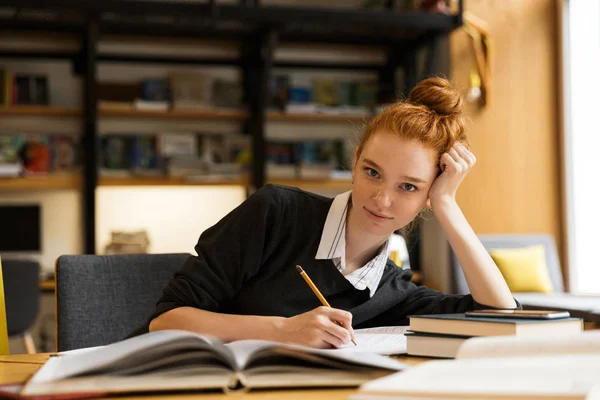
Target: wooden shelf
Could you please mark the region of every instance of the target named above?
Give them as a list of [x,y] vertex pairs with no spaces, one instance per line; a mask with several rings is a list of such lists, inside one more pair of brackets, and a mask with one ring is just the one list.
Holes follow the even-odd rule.
[[82,178],[81,174],[75,173],[66,173],[60,174],[36,177],[0,177],[0,191],[45,190],[54,190],[75,189],[79,190],[82,186]]
[[155,119],[168,120],[200,120],[204,119],[209,120],[243,120],[248,118],[249,114],[246,110],[219,109],[197,110],[180,110],[158,111],[127,109],[121,109],[106,107],[99,107],[99,115],[102,117],[125,118]]
[[101,176],[98,180],[98,186],[240,186],[248,186],[248,180],[243,178],[229,180],[229,179],[209,181],[189,181],[182,177],[141,177],[137,176],[133,177],[115,177]]
[[320,114],[302,114],[288,113],[276,111],[268,111],[266,115],[268,121],[304,122],[344,123],[348,122],[357,123],[361,123],[370,119],[370,116],[346,115]]
[[43,106],[14,106],[10,107],[4,107],[0,108],[0,116],[27,116],[50,117],[81,116],[81,112],[78,108]]
[[290,179],[268,179],[267,183],[284,185],[302,188],[313,189],[324,189],[345,190],[349,190],[353,187],[351,181],[341,180],[312,180]]

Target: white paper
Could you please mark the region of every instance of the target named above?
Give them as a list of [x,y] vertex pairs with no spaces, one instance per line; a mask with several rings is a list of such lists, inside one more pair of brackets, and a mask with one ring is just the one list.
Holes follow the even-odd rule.
[[382,327],[362,329],[355,330],[355,340],[357,345],[350,343],[344,346],[339,350],[358,352],[370,352],[384,355],[405,354],[407,350],[406,339],[404,333],[408,331],[409,326],[392,326],[388,327]]

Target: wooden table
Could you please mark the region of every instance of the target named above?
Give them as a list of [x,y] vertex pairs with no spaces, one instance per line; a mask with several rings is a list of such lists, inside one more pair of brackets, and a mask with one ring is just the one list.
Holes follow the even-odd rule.
[[[279,400],[304,400],[309,399],[346,400],[350,394],[355,393],[357,389],[297,389],[295,390],[272,390],[256,391],[245,394],[237,395],[233,396],[220,393],[212,393],[200,394],[198,393],[166,396],[160,394],[144,396],[132,396],[122,397],[128,400],[153,399],[160,398],[195,399],[199,398],[209,400],[223,399],[235,400],[254,399]],[[22,383],[30,376],[39,369],[44,362],[49,358],[50,353],[42,353],[40,354],[31,354],[0,356],[0,385],[7,384]],[[415,365],[429,360],[425,358],[409,357],[398,357],[398,360],[407,364]]]

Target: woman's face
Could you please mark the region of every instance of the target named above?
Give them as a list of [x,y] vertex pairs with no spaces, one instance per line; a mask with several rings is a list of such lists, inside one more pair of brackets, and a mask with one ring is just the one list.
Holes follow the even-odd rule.
[[387,236],[411,222],[426,205],[429,190],[437,174],[437,155],[435,150],[427,147],[415,140],[406,140],[393,133],[382,131],[374,133],[364,145],[362,152],[355,160],[352,173],[354,181],[352,196],[352,205],[351,218],[363,231],[379,236]]

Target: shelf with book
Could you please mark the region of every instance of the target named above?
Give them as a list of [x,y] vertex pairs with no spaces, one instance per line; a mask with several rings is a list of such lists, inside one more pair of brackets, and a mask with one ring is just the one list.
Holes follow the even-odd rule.
[[31,106],[19,105],[21,106],[1,107],[0,110],[0,116],[22,116],[45,117],[74,117],[81,116],[81,110],[77,108],[73,107],[47,106]]
[[[132,124],[154,121],[158,124],[207,121],[237,122],[251,140],[250,182],[257,188],[264,185],[267,167],[267,121],[311,126],[320,124],[361,125],[372,115],[326,109],[323,113],[301,114],[302,107],[295,109],[296,114],[270,110],[274,98],[294,104],[307,106],[305,96],[313,87],[307,80],[289,79],[290,90],[270,93],[274,81],[278,82],[284,68],[292,75],[298,70],[320,70],[316,92],[325,95],[327,101],[315,101],[327,107],[346,106],[364,107],[366,103],[385,103],[399,91],[405,92],[417,83],[419,76],[443,72],[435,69],[440,51],[439,41],[462,25],[463,0],[447,14],[423,9],[411,10],[396,6],[390,2],[372,9],[284,7],[261,4],[222,4],[212,1],[201,4],[160,4],[156,1],[142,0],[133,8],[125,2],[105,2],[92,10],[81,2],[69,0],[41,7],[38,0],[11,0],[5,5],[8,11],[0,20],[13,30],[68,31],[84,44],[76,51],[59,57],[71,61],[73,73],[81,78],[83,96],[81,108],[39,107],[20,107],[0,109],[0,116],[80,117],[82,121],[81,142],[82,166],[85,251],[93,253],[96,247],[96,202],[95,185],[106,186],[248,185],[246,180],[235,181],[193,182],[182,179],[139,177],[128,178],[101,176],[99,129],[107,126],[100,119],[110,119],[109,124],[123,123],[131,128],[127,133],[139,133]],[[240,85],[233,87],[223,74],[216,101],[199,103],[223,107],[245,104],[248,110],[218,108],[205,110],[167,109],[160,104],[147,104],[148,111],[123,106],[131,99],[112,90],[104,91],[110,81],[111,75],[99,70],[99,65],[117,62],[142,65],[171,64],[178,66],[240,68]],[[230,58],[221,55],[191,58],[170,48],[163,56],[151,51],[147,57],[112,49],[103,42],[110,35],[154,42],[162,38],[203,40],[209,38],[233,43],[240,51]],[[328,62],[320,57],[295,60],[278,60],[275,56],[280,44],[297,44],[348,45],[380,48],[385,54],[374,64],[360,56],[356,61]],[[283,179],[275,182],[315,189],[348,190],[350,182]],[[370,78],[329,78],[325,70],[361,71],[370,73]],[[417,52],[426,47],[430,49],[422,74],[417,63]],[[42,60],[56,58],[43,49],[29,52],[26,57]],[[181,104],[198,104],[194,98],[172,96],[168,108],[182,99]],[[157,89],[163,76],[149,76],[145,84]],[[25,58],[21,53],[10,50],[0,53],[0,58]],[[403,89],[396,88],[396,71],[403,69]],[[65,20],[59,11],[66,5],[73,13],[72,19]],[[165,98],[135,95],[144,101],[163,103]],[[49,15],[47,22],[32,17],[38,9]],[[104,108],[103,100],[122,104]],[[337,102],[326,95],[339,91]],[[17,12],[22,7],[31,8],[31,13]],[[181,20],[181,15],[194,15],[193,19]],[[106,55],[105,50],[116,52],[117,56]],[[197,18],[204,20],[209,24],[198,24]],[[190,89],[191,78],[183,87]],[[88,19],[91,10],[94,18]]]
[[360,115],[336,114],[311,114],[289,113],[277,111],[267,111],[266,116],[268,121],[300,122],[309,122],[342,123],[348,122],[355,123],[361,123],[367,121],[371,116]]
[[268,179],[266,183],[276,184],[301,188],[314,189],[348,190],[352,190],[352,185],[351,181],[343,180],[314,180],[292,179]]
[[174,110],[164,111],[129,109],[123,109],[111,108],[106,106],[102,106],[98,108],[100,117],[127,118],[153,119],[170,120],[243,120],[249,118],[249,114],[246,110],[223,109]]
[[229,179],[223,178],[214,178],[208,177],[204,180],[199,180],[187,179],[184,177],[176,177],[156,176],[150,177],[140,176],[124,177],[100,176],[98,180],[98,186],[104,187],[147,186],[248,186],[248,179],[242,178]]
[[81,174],[75,173],[57,173],[44,176],[28,177],[0,177],[0,191],[26,191],[49,190],[61,190],[70,189],[79,190],[82,186],[82,178]]

